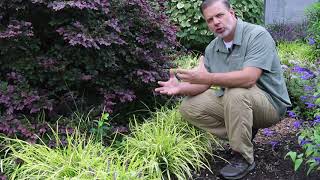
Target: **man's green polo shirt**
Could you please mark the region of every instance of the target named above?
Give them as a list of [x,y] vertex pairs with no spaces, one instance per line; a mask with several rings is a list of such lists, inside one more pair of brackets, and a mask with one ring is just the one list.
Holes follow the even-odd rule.
[[[231,52],[229,52],[224,43],[222,38],[217,37],[208,45],[205,51],[205,65],[208,71],[214,73],[220,73],[241,70],[245,67],[256,67],[262,69],[263,73],[257,82],[257,86],[265,92],[267,97],[277,110],[280,116],[284,115],[286,111],[286,108],[291,106],[291,104],[284,79],[282,70],[274,41],[266,29],[260,26],[244,22],[238,18],[233,42],[233,47]],[[216,91],[216,95],[220,96],[223,95],[223,87],[221,91]]]

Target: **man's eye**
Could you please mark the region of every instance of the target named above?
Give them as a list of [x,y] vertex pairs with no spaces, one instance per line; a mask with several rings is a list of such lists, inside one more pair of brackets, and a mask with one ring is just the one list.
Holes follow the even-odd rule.
[[224,15],[222,14],[218,14],[217,17],[220,18]]

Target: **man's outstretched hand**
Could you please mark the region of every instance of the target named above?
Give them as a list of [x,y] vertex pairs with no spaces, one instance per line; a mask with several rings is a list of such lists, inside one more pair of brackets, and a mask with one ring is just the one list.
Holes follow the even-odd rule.
[[206,84],[211,85],[211,79],[210,74],[205,67],[204,62],[204,56],[201,56],[199,60],[199,63],[198,67],[190,70],[184,69],[177,69],[177,75],[182,81],[191,83],[192,84]]
[[170,76],[169,80],[165,82],[163,81],[159,81],[158,83],[161,87],[155,89],[155,91],[161,93],[161,94],[172,95],[178,95],[180,92],[179,86],[179,82],[177,78],[176,78],[174,74],[174,70],[170,69]]

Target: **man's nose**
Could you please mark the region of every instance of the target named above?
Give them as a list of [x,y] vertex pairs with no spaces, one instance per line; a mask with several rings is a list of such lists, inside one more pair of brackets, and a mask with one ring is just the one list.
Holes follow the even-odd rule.
[[216,26],[220,24],[220,20],[216,18],[213,19],[213,24]]

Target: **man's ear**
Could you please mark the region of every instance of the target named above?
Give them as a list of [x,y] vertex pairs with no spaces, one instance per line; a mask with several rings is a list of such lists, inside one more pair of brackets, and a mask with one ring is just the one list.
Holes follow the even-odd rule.
[[236,16],[235,12],[233,8],[230,8],[229,10],[230,14],[232,14],[235,18]]

